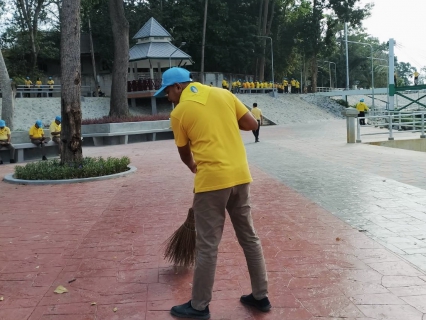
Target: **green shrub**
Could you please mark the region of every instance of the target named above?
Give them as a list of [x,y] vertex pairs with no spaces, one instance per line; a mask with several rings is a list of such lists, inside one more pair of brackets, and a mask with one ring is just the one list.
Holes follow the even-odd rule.
[[127,171],[130,160],[128,157],[116,158],[109,157],[105,159],[101,157],[97,158],[86,157],[79,162],[69,163],[62,165],[58,159],[29,163],[24,166],[15,166],[15,170],[14,177],[18,179],[27,180],[54,180],[71,179],[95,177],[104,176]]
[[345,107],[350,107],[349,103],[345,100],[343,99],[338,99],[340,100],[335,100],[337,103]]

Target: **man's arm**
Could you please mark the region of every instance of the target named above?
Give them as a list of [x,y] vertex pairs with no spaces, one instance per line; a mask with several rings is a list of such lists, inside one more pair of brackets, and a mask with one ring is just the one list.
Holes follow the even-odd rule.
[[9,134],[7,134],[8,141],[6,142],[10,143],[11,141],[11,135]]
[[178,151],[180,155],[180,157],[182,161],[191,171],[191,172],[196,173],[197,171],[197,166],[193,158],[193,156],[190,148],[189,141],[188,144],[182,147],[178,147]]
[[251,112],[246,112],[238,121],[238,123],[240,130],[247,131],[256,130],[258,127],[258,123],[256,119],[252,116]]

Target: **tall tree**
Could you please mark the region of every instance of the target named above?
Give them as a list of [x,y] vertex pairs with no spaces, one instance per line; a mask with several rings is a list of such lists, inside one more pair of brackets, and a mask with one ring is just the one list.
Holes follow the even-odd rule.
[[62,124],[61,137],[64,147],[62,148],[61,161],[62,164],[82,160],[81,131],[82,114],[81,111],[81,74],[80,51],[80,0],[63,0],[61,18],[61,81],[61,106]]
[[371,6],[367,4],[364,8],[359,7],[360,0],[349,0],[345,1],[337,0],[313,0],[311,14],[307,18],[304,24],[307,28],[303,31],[304,41],[304,50],[311,62],[311,83],[313,92],[316,92],[317,83],[318,61],[318,57],[321,53],[326,52],[336,45],[335,36],[339,22],[347,22],[353,28],[361,25],[363,19],[369,15],[369,10]]
[[125,16],[124,9],[123,0],[109,0],[109,8],[112,25],[112,30],[114,41],[114,58],[112,76],[111,96],[110,105],[110,116],[125,116],[129,113],[127,94],[127,80],[128,70],[129,48],[129,24]]
[[37,59],[40,48],[37,42],[37,39],[39,24],[40,17],[45,14],[44,10],[46,6],[47,2],[46,0],[14,0],[16,5],[17,11],[17,17],[22,30],[28,32],[29,39],[31,51],[31,65],[32,71],[36,69],[37,65]]
[[2,53],[0,49],[0,84],[2,95],[2,107],[1,118],[6,121],[7,126],[13,130],[14,101],[13,90],[12,91],[11,83],[10,79]]

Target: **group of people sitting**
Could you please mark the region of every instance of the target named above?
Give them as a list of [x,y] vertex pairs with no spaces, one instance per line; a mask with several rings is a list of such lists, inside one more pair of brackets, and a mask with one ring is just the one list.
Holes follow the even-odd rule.
[[[30,91],[32,89],[30,88],[35,88],[37,91],[37,97],[41,97],[43,83],[39,77],[38,76],[35,83],[33,86],[33,82],[30,79],[30,77],[26,77],[25,84],[25,89],[26,91]],[[49,76],[47,83],[49,90],[48,96],[52,98],[52,93],[54,84],[54,80],[50,77]],[[31,92],[26,92],[24,97],[30,97],[30,93]]]
[[[61,116],[56,116],[54,120],[51,123],[49,128],[51,137],[45,137],[43,127],[42,121],[38,120],[30,127],[29,132],[29,138],[32,143],[41,149],[42,156],[42,160],[47,160],[46,156],[46,152],[45,145],[51,140],[57,144],[59,149],[59,153],[61,153],[62,147],[62,142],[60,138],[61,130]],[[6,126],[6,122],[4,120],[0,120],[0,149],[8,149],[10,152],[10,163],[15,163],[15,149],[11,141],[11,132],[10,128]],[[3,164],[3,162],[0,154],[0,164]]]
[[[225,89],[230,90],[234,93],[240,93],[242,88],[247,89],[268,89],[277,88],[279,93],[301,93],[300,82],[292,77],[290,81],[286,78],[285,78],[282,83],[273,83],[272,81],[266,82],[268,81],[241,81],[240,79],[231,83],[231,87],[226,78],[222,79],[222,88]],[[213,85],[211,82],[211,86]]]

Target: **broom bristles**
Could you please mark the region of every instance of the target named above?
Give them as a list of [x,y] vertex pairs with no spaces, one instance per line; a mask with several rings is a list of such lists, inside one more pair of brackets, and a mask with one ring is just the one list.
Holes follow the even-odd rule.
[[185,221],[165,242],[165,247],[164,258],[176,266],[190,267],[194,265],[195,261],[195,245],[196,239],[195,222],[194,213],[192,208],[190,208],[187,217]]

